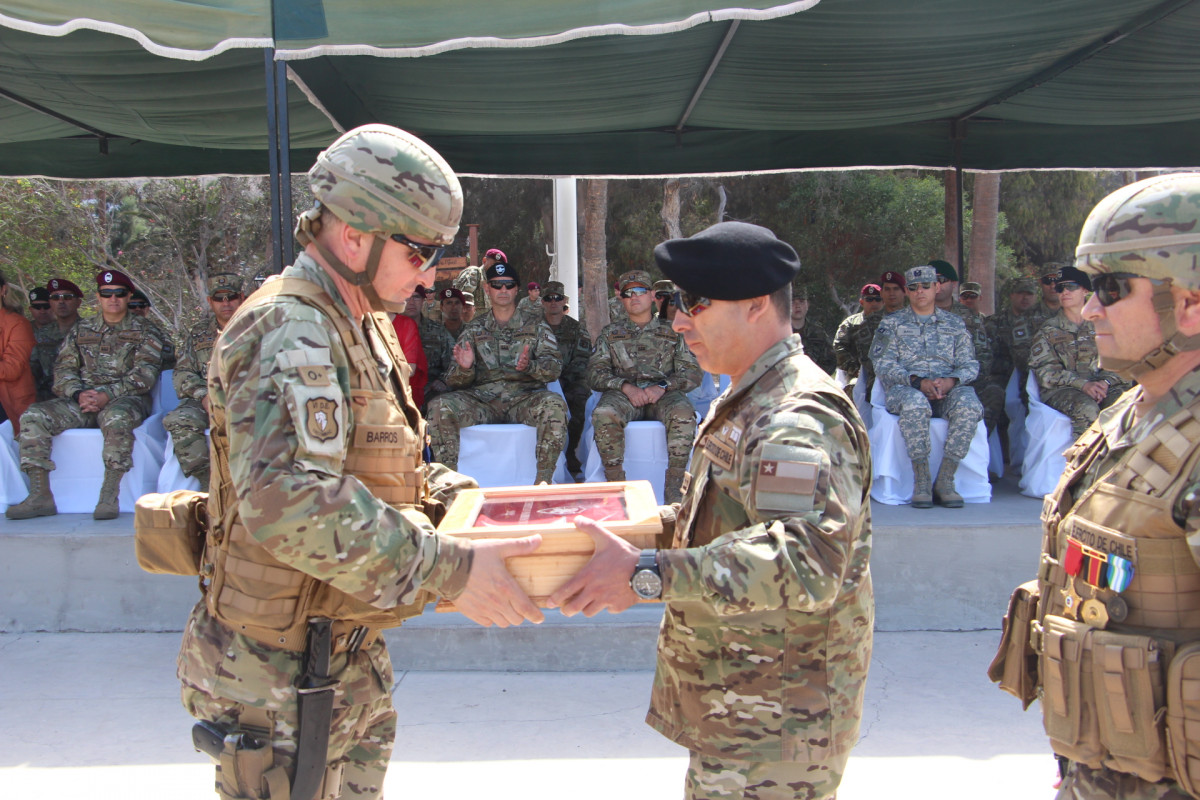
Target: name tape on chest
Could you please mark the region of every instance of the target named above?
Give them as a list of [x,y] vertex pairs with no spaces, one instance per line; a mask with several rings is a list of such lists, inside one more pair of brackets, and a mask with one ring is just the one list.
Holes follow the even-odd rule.
[[719,429],[706,435],[703,450],[704,454],[711,462],[725,470],[732,470],[738,444],[741,439],[743,427],[730,422],[724,422]]

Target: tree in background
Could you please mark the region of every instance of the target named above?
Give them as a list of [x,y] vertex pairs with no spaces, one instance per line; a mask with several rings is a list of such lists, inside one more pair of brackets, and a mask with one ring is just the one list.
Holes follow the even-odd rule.
[[1128,182],[1121,172],[1041,171],[1005,173],[999,208],[1007,219],[1008,225],[1000,240],[1012,248],[1023,271],[1031,275],[1034,268],[1048,262],[1072,259],[1081,227],[1088,214],[1098,201],[1112,191]]

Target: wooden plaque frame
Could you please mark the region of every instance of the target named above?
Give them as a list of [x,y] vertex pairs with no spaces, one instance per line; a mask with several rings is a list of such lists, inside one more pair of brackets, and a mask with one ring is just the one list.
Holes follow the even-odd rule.
[[[508,570],[534,602],[543,606],[549,595],[587,564],[595,549],[591,537],[576,529],[571,521],[578,514],[592,517],[616,534],[642,549],[653,548],[662,527],[657,500],[649,481],[620,482],[484,488],[464,490],[458,494],[438,528],[441,533],[475,539],[509,538],[537,533],[542,535],[542,544],[534,554],[507,559]],[[454,610],[450,602],[440,601],[437,610]],[[512,522],[499,522],[508,517]]]

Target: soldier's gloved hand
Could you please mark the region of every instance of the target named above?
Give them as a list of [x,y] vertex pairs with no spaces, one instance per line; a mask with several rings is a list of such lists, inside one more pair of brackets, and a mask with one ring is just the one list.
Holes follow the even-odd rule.
[[541,545],[541,535],[507,539],[477,540],[472,543],[473,558],[465,589],[452,600],[457,610],[475,622],[485,626],[496,625],[500,627],[518,625],[527,620],[536,623],[544,621],[544,614],[518,585],[506,568],[505,559],[533,553]]
[[473,366],[474,358],[474,351],[470,341],[463,341],[456,344],[453,349],[453,357],[458,366],[463,369],[469,369]]
[[604,609],[616,614],[632,606],[638,600],[629,583],[640,554],[640,549],[587,517],[577,516],[573,521],[577,529],[590,535],[595,544],[595,551],[587,565],[548,598],[547,605],[551,608],[558,607],[569,617],[581,612],[590,618]]
[[523,348],[516,362],[515,367],[517,371],[522,372],[528,371],[531,361],[529,353],[530,349],[530,345],[526,344]]

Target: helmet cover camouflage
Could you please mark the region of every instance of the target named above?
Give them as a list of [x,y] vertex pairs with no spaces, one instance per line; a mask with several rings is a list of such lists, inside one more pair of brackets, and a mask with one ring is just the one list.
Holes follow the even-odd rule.
[[1157,280],[1171,280],[1175,286],[1191,290],[1200,289],[1200,173],[1176,173],[1157,176],[1128,185],[1107,196],[1093,209],[1084,224],[1077,249],[1075,265],[1089,274],[1124,273]]
[[321,153],[309,173],[310,184],[316,198],[333,213],[353,228],[367,233],[400,234],[426,239],[441,245],[450,244],[458,230],[463,208],[463,193],[458,178],[444,159],[426,143],[407,132],[387,125],[371,124],[348,131]]

